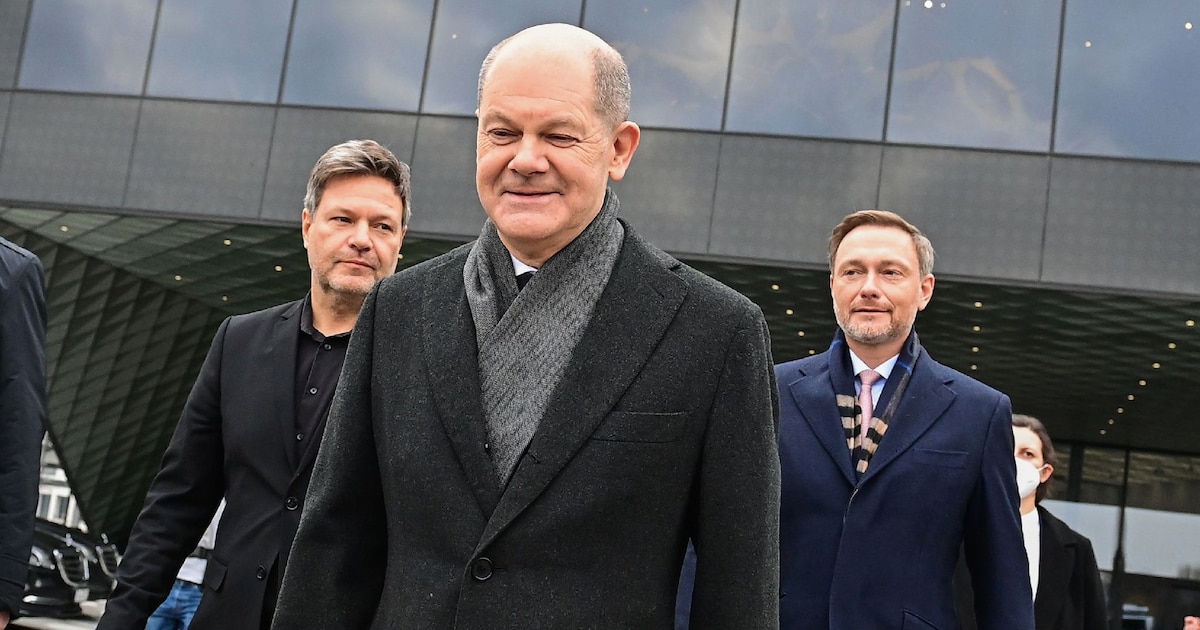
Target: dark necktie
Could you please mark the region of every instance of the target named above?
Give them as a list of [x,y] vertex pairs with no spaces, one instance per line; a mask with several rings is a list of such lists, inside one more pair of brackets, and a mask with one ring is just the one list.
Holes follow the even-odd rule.
[[523,289],[535,272],[533,271],[527,271],[516,276],[516,281],[519,291]]

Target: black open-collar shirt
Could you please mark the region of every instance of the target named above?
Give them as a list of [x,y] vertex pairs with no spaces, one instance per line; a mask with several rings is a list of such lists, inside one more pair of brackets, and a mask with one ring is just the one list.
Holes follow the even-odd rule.
[[349,332],[327,337],[314,328],[311,295],[306,295],[302,303],[295,375],[295,388],[296,403],[294,452],[298,461],[312,441],[320,437],[317,432],[329,410],[346,354],[350,336]]

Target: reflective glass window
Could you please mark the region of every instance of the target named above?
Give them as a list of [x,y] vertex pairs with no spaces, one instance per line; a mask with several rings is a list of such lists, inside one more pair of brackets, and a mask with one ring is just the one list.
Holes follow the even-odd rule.
[[881,140],[889,60],[891,50],[895,5],[894,0],[742,0],[738,15],[726,125],[728,131],[772,133],[776,134]]
[[1067,2],[1055,151],[1111,156],[1200,161],[1200,71],[1196,70],[1200,54],[1200,6],[1193,0],[1159,0],[1155,2],[1130,3],[1113,0],[1097,0],[1086,2]]
[[721,126],[732,39],[735,0],[610,0],[587,3],[583,26],[613,45],[623,56],[629,66],[633,90],[631,119],[642,125],[691,129],[719,130]]
[[961,0],[901,0],[899,8],[893,81],[886,140],[896,142],[1042,151],[1049,150],[1061,1],[1039,0],[1024,2],[965,2]]
[[299,0],[296,7],[295,23],[288,58],[283,97],[285,103],[408,111],[417,112],[432,18],[433,0],[344,0],[339,2]]
[[206,0],[200,3],[189,0],[163,0],[151,63],[148,93],[157,96],[260,102],[275,102],[277,98],[292,7],[292,0]]
[[24,88],[126,94],[141,94],[144,80],[158,0],[39,0],[32,5],[18,85]]
[[568,1],[554,0],[517,0],[501,3],[480,3],[469,0],[441,0],[438,4],[422,111],[426,113],[472,115],[476,108],[477,87],[479,70],[484,58],[493,46],[509,36],[529,26],[555,22],[578,24],[581,16],[581,0]]

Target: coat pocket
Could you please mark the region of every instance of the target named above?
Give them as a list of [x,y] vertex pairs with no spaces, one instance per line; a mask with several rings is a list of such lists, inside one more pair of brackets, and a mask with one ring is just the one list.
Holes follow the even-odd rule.
[[210,556],[207,563],[203,579],[203,583],[206,588],[215,591],[220,591],[226,575],[227,569],[227,565],[213,557]]
[[917,615],[908,611],[903,611],[902,630],[938,630],[938,627],[929,622]]
[[680,438],[686,425],[687,412],[665,413],[637,412],[619,411],[610,413],[598,427],[591,437],[595,440],[621,442],[661,443],[674,441]]
[[911,455],[913,461],[918,463],[953,468],[965,468],[967,463],[968,453],[963,451],[938,450],[914,448]]

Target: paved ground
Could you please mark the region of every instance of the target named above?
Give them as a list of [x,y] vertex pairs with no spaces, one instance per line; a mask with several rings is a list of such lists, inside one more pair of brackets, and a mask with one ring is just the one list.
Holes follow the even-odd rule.
[[104,605],[103,601],[82,602],[81,607],[85,616],[77,619],[22,618],[9,627],[32,630],[94,630],[97,620],[102,613]]

